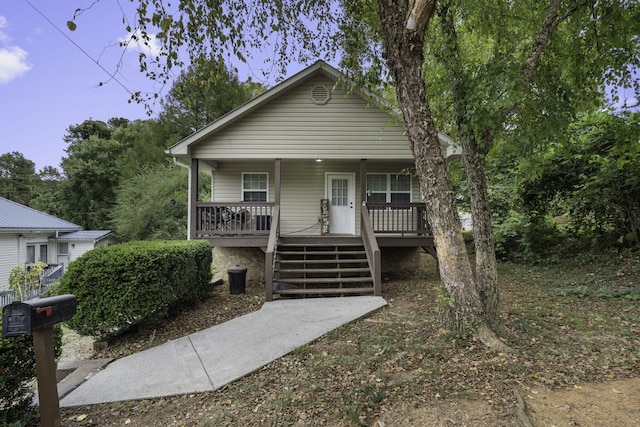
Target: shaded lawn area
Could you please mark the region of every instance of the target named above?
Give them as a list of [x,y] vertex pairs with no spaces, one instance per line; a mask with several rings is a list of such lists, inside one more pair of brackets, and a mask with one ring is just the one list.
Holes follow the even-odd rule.
[[[142,401],[98,405],[62,410],[64,425],[121,425],[128,420],[130,425],[173,425],[196,426],[243,425],[373,425],[379,421],[387,425],[441,425],[431,418],[448,416],[459,425],[515,425],[517,401],[513,390],[524,392],[533,388],[568,389],[587,383],[640,377],[640,256],[637,251],[596,256],[585,255],[554,265],[500,264],[501,320],[498,333],[513,350],[507,353],[488,352],[480,343],[454,338],[439,327],[435,267],[430,255],[421,256],[421,265],[410,275],[384,278],[383,295],[389,303],[388,307],[367,318],[333,331],[312,344],[301,348],[254,373],[216,392]],[[197,306],[182,312],[163,324],[121,337],[94,357],[120,357],[207,327],[259,308],[265,299],[260,284],[249,283],[245,295],[230,295],[224,286],[217,287],[210,297]],[[439,407],[438,415],[420,413],[419,408]]]

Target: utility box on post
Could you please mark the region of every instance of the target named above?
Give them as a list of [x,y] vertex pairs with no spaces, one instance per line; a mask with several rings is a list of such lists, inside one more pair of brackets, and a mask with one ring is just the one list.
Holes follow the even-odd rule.
[[2,337],[11,337],[25,335],[33,335],[36,370],[40,408],[40,427],[60,427],[61,423],[58,394],[56,380],[56,367],[54,353],[53,325],[71,319],[76,312],[77,302],[75,295],[68,294],[47,298],[39,298],[27,301],[16,301],[4,307],[2,311]]
[[25,335],[30,335],[34,332],[56,324],[61,323],[72,318],[76,311],[77,304],[76,297],[70,294],[46,298],[42,298],[26,301],[16,301],[8,305],[3,308],[2,329],[2,336],[5,337]]

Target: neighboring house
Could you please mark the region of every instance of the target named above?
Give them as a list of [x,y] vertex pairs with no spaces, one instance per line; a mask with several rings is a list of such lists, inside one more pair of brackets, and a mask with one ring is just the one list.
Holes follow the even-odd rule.
[[[166,152],[178,163],[190,169],[189,192],[189,239],[206,239],[215,248],[261,248],[264,253],[264,278],[268,300],[275,295],[315,295],[380,294],[381,270],[381,248],[391,255],[399,248],[423,248],[434,255],[433,241],[427,221],[418,179],[413,172],[414,162],[401,117],[386,105],[383,99],[362,90],[350,89],[349,83],[341,73],[326,63],[319,61],[169,148]],[[211,200],[197,201],[198,178],[204,172],[211,178]],[[446,158],[456,154],[451,139],[440,133],[441,144]]]
[[6,199],[0,197],[0,291],[7,290],[9,286],[9,275],[12,268],[18,265],[25,265],[40,261],[50,266],[59,265],[63,268],[69,262],[95,246],[117,241],[114,235],[107,231],[83,231],[81,226],[66,221]]
[[57,263],[66,265],[90,250],[100,246],[106,246],[119,243],[123,240],[109,230],[82,230],[63,234],[60,234],[56,240],[57,246]]

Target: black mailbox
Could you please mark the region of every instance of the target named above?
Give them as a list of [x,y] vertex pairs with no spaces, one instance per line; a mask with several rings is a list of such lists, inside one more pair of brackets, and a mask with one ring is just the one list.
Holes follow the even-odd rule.
[[25,335],[30,335],[33,331],[37,331],[65,321],[71,319],[76,311],[77,301],[74,295],[68,294],[46,298],[39,298],[27,301],[16,301],[4,307],[2,314],[2,336],[5,337]]

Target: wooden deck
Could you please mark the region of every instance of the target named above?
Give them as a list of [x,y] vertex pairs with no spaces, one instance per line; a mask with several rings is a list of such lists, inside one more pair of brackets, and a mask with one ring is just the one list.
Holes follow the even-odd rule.
[[[260,247],[266,249],[268,244],[270,231],[274,223],[274,203],[210,203],[200,202],[196,204],[195,228],[192,232],[192,238],[207,240],[213,247]],[[369,203],[364,210],[368,215],[363,221],[368,221],[379,247],[434,247],[429,225],[426,219],[424,204],[418,203]],[[336,236],[324,235],[307,236],[307,238],[324,240]]]
[[380,203],[363,205],[360,211],[360,234],[355,236],[317,235],[290,237],[280,237],[281,216],[280,205],[273,203],[197,203],[195,217],[192,221],[192,238],[207,240],[212,247],[259,247],[265,251],[265,277],[266,297],[269,302],[276,295],[303,296],[372,294],[377,296],[381,294],[381,248],[404,247],[419,247],[436,257],[434,243],[426,217],[424,203]]

